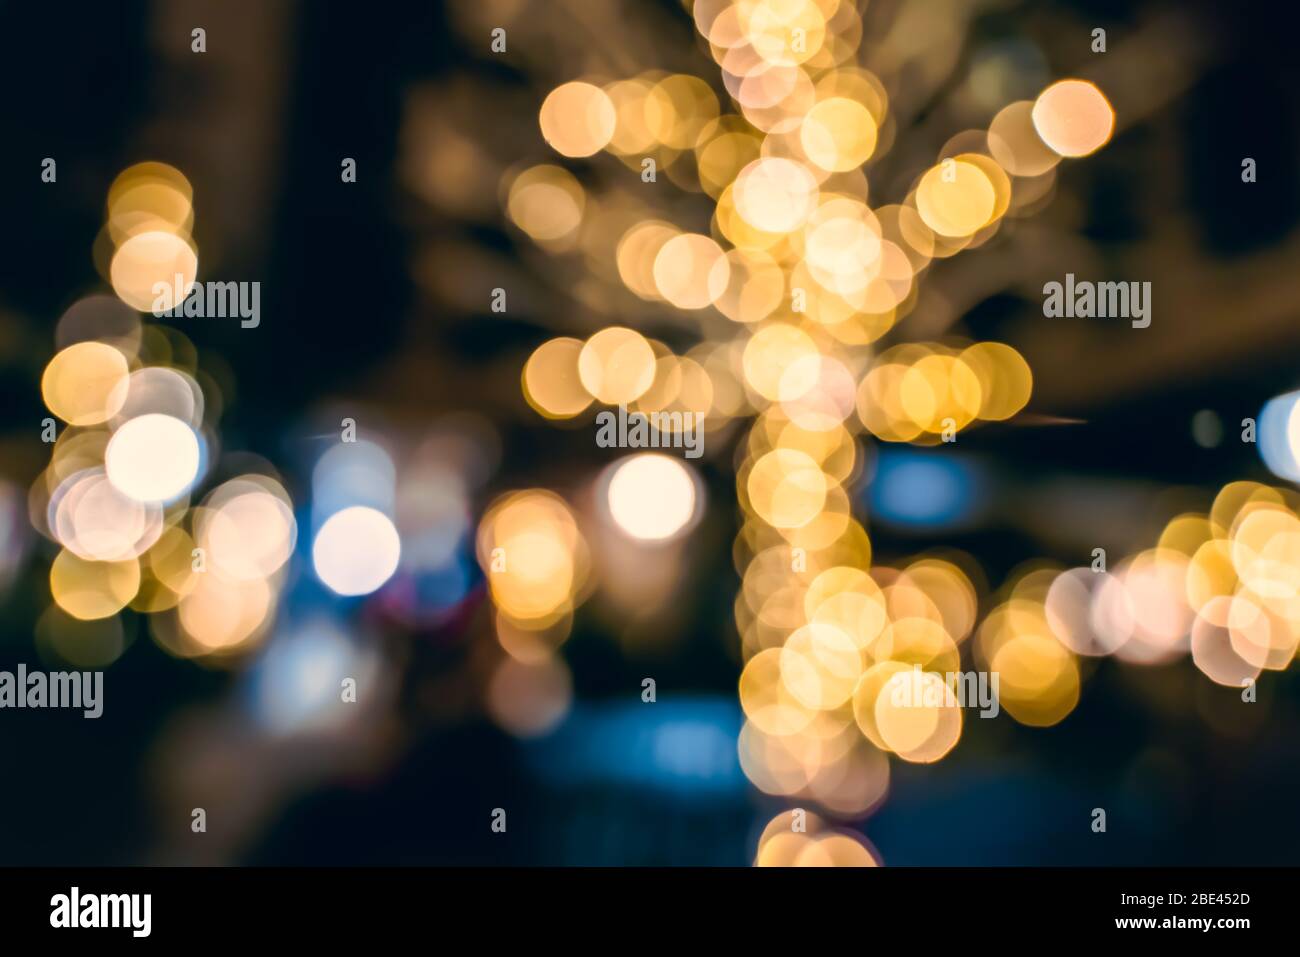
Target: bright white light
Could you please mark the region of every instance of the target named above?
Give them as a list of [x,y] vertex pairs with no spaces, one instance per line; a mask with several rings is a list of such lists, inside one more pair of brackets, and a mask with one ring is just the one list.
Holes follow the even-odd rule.
[[341,595],[365,595],[377,590],[392,576],[399,563],[401,550],[400,538],[391,520],[381,512],[365,506],[353,506],[337,512],[326,521],[317,534],[313,547],[313,562],[317,577],[332,590]]
[[1277,397],[1266,403],[1258,417],[1256,438],[1259,452],[1266,466],[1275,474],[1289,481],[1300,481],[1300,392],[1292,392]]
[[671,538],[685,527],[695,515],[696,489],[692,473],[678,460],[661,454],[647,453],[631,456],[617,466],[609,482],[607,499],[610,513],[619,528],[634,538],[653,541]]
[[158,413],[150,413],[130,419],[114,432],[105,452],[105,467],[108,479],[116,489],[133,500],[141,502],[165,502],[176,498],[189,489],[197,477],[200,461],[200,450],[197,436],[188,424],[174,417]]

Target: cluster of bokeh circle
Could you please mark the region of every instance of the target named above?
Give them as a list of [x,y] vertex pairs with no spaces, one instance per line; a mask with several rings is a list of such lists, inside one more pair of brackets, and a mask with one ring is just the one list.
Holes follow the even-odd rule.
[[[738,692],[746,720],[738,743],[742,768],[759,790],[823,811],[792,829],[792,811],[776,817],[759,841],[758,864],[871,864],[880,859],[858,830],[833,823],[865,818],[888,793],[890,760],[931,763],[948,755],[963,733],[963,710],[951,692],[962,663],[1000,678],[999,705],[1014,720],[1037,727],[1059,723],[1076,706],[1088,661],[1105,655],[1143,665],[1187,655],[1211,680],[1234,688],[1290,663],[1300,639],[1300,541],[1295,496],[1281,489],[1236,482],[1222,491],[1209,514],[1180,514],[1150,550],[1122,558],[1109,570],[1030,563],[991,593],[975,559],[940,550],[892,567],[873,562],[871,539],[854,512],[851,490],[869,478],[869,441],[937,445],[965,429],[1014,417],[1029,402],[1034,377],[1024,358],[1008,343],[960,341],[876,343],[915,307],[917,287],[931,263],[983,246],[1008,218],[1030,215],[1051,199],[1058,163],[1102,149],[1115,129],[1114,111],[1096,84],[1072,77],[1049,84],[1036,98],[1003,105],[986,128],[956,133],[898,202],[873,200],[865,168],[897,137],[884,82],[856,60],[863,27],[854,6],[832,0],[696,0],[691,14],[718,67],[734,113],[725,111],[707,82],[683,73],[575,79],[552,90],[539,109],[541,135],[564,158],[609,153],[636,174],[653,167],[686,192],[706,194],[714,205],[708,233],[690,232],[658,217],[628,221],[611,252],[618,279],[636,296],[699,317],[700,342],[682,355],[626,326],[603,327],[585,340],[558,337],[539,346],[523,369],[523,394],[538,413],[556,421],[582,416],[595,402],[647,412],[699,411],[712,434],[753,419],[738,447],[736,492],[744,520],[732,551],[743,584],[734,609],[744,660]],[[516,172],[503,190],[510,220],[544,248],[593,256],[592,239],[610,235],[597,197],[562,165],[539,165]],[[919,672],[925,693],[901,707],[890,689]]]

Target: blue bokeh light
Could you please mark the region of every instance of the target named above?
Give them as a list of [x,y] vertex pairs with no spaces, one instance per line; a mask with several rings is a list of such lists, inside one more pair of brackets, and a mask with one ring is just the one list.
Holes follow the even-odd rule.
[[872,514],[885,522],[903,526],[928,529],[948,528],[968,523],[975,518],[979,510],[981,493],[984,483],[981,467],[948,450],[928,451],[883,449],[879,452],[874,477],[865,490]]
[[737,745],[742,719],[737,703],[718,697],[692,697],[646,703],[639,700],[622,705],[576,705],[562,724],[549,735],[529,743],[528,758],[540,777],[558,786],[571,787],[599,784],[651,789],[683,796],[731,796],[747,793],[749,785],[738,764]]

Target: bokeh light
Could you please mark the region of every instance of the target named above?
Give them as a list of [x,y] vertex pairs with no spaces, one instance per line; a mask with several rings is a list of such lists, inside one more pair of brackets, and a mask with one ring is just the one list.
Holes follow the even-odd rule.
[[320,580],[338,594],[352,596],[369,594],[383,586],[397,569],[401,551],[400,539],[391,519],[378,510],[364,506],[351,506],[331,515],[317,533],[312,550],[313,565]]
[[615,465],[608,481],[607,496],[610,515],[621,530],[636,540],[659,541],[677,536],[697,515],[697,483],[688,468],[675,458],[653,453],[646,453],[630,457]]

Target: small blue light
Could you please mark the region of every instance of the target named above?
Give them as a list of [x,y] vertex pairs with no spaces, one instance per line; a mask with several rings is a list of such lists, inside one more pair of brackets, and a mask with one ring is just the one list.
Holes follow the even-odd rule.
[[392,516],[395,502],[396,472],[392,459],[384,448],[374,442],[363,440],[335,444],[319,458],[313,470],[311,524],[313,536],[330,516],[345,508],[358,505],[367,506]]
[[949,527],[969,522],[976,513],[977,495],[983,483],[980,469],[953,452],[882,449],[879,454],[875,474],[866,491],[872,514],[886,522],[904,526],[932,529]]
[[298,625],[282,629],[271,640],[249,674],[246,687],[253,714],[262,726],[280,733],[333,724],[351,713],[339,694],[342,680],[350,677],[361,683],[373,669],[373,661],[363,653],[338,623],[326,616],[317,614]]
[[1265,404],[1258,418],[1256,439],[1260,455],[1266,466],[1276,475],[1289,481],[1300,482],[1300,468],[1291,434],[1291,422],[1300,398],[1300,392],[1292,392],[1273,398]]
[[749,787],[738,762],[737,745],[742,719],[736,703],[720,698],[698,697],[612,705],[577,705],[562,724],[548,736],[528,743],[529,762],[541,777],[558,786],[575,787],[594,783],[651,789],[677,794],[702,795],[745,794]]

